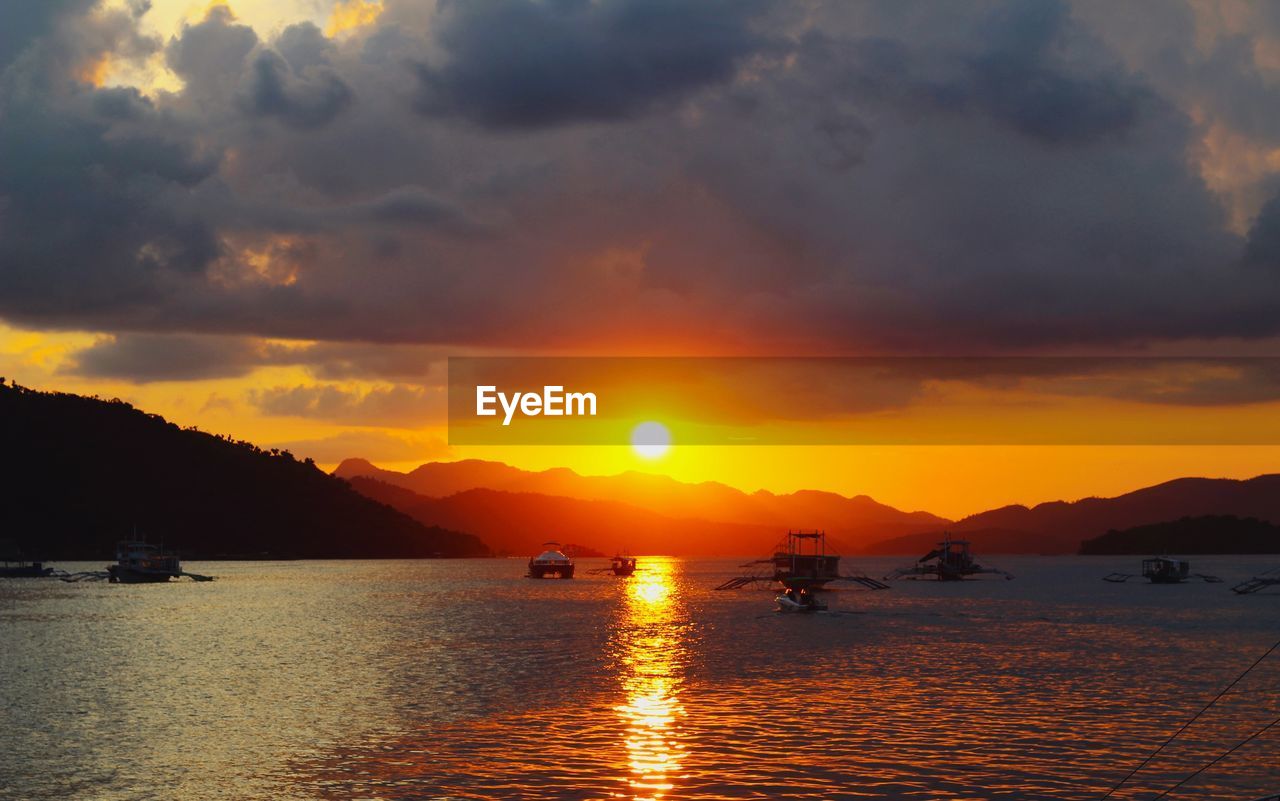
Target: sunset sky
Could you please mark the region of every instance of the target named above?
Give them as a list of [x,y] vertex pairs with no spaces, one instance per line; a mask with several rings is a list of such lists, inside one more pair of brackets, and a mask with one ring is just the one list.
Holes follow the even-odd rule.
[[[1280,5],[1242,2],[772,2],[768,0],[522,0],[510,2],[53,0],[4,9],[0,37],[0,374],[32,387],[123,398],[182,424],[292,450],[330,467],[349,455],[401,470],[431,459],[491,458],[528,468],[567,466],[590,474],[642,469],[758,490],[827,489],[955,516],[1002,504],[1117,493],[1181,475],[1245,477],[1280,470],[1278,445],[893,446],[681,446],[650,460],[626,446],[447,446],[444,360],[461,355],[731,356],[1108,355],[1280,356]],[[1212,415],[1242,443],[1280,417],[1280,370],[1203,371],[1048,386],[1035,376],[921,383],[888,406],[896,412],[983,393],[968,425],[1054,399],[1118,428],[1157,418],[1182,428]],[[1070,425],[1045,412],[1039,426]]]

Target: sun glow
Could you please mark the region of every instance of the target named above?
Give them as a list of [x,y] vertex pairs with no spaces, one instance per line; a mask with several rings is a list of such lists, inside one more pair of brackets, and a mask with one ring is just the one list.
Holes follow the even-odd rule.
[[631,431],[631,445],[636,454],[647,459],[657,459],[666,454],[671,445],[671,436],[669,430],[661,423],[651,421],[639,424]]

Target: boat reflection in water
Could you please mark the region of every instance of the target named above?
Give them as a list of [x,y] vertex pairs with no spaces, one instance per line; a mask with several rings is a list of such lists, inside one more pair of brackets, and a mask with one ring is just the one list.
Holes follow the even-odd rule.
[[617,670],[625,702],[614,707],[626,727],[625,739],[628,797],[656,801],[674,789],[685,754],[680,722],[685,713],[679,699],[683,671],[687,653],[682,638],[687,622],[674,590],[679,562],[669,559],[646,559],[646,567],[623,587],[625,594],[618,625],[613,635]]

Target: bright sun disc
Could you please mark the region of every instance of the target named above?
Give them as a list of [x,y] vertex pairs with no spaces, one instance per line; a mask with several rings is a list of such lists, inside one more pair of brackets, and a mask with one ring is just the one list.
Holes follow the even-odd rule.
[[660,457],[668,450],[671,444],[671,434],[665,426],[657,422],[644,422],[634,428],[631,434],[631,444],[637,454],[644,458],[652,459]]

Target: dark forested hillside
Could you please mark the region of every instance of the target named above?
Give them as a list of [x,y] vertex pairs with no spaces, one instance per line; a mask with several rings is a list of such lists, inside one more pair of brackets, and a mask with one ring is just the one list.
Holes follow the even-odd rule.
[[1280,553],[1280,526],[1253,518],[1245,518],[1229,515],[1191,517],[1111,531],[1082,543],[1080,554],[1269,554]]
[[351,489],[348,484],[291,455],[178,426],[124,403],[61,393],[44,393],[0,382],[0,472],[4,497],[0,538],[16,540],[28,556],[47,559],[100,558],[110,555],[115,541],[137,534],[193,557],[358,558],[486,555],[487,548],[471,535],[422,524]]

